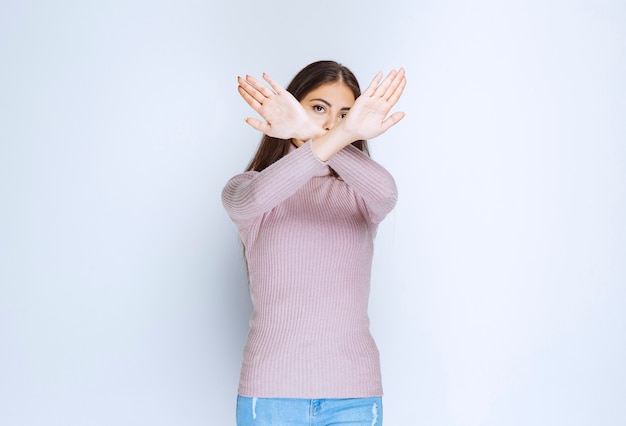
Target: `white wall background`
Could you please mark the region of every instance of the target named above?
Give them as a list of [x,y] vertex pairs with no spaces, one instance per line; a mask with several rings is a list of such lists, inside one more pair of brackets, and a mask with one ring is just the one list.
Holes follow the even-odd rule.
[[0,7],[0,419],[1,425],[232,425],[239,364],[250,310],[239,242],[218,198],[224,182],[244,167],[260,139],[241,119],[250,113],[235,91],[237,74],[268,72],[285,85],[302,66],[319,59],[336,59],[351,67],[365,86],[376,71],[405,65],[410,83],[397,109],[408,112],[406,120],[371,144],[373,156],[396,176],[401,199],[378,233],[370,314],[383,361],[386,425],[626,425],[626,82],[626,5],[618,0],[437,1],[265,2],[134,1],[85,2],[3,1]]

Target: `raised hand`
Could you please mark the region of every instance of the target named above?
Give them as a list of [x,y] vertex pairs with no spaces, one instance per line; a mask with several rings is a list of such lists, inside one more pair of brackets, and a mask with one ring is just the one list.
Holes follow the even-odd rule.
[[245,118],[246,123],[252,127],[270,136],[282,139],[289,139],[294,138],[306,140],[318,131],[301,104],[286,90],[274,81],[271,77],[264,73],[263,78],[270,85],[271,89],[251,76],[246,76],[246,78],[238,77],[238,92],[242,97],[266,122],[253,118]]
[[373,138],[383,133],[396,124],[406,115],[402,112],[396,112],[387,117],[392,107],[396,104],[403,92],[406,85],[405,70],[401,67],[399,71],[392,70],[383,81],[381,71],[376,75],[368,87],[355,102],[349,113],[342,123],[344,130],[356,140]]

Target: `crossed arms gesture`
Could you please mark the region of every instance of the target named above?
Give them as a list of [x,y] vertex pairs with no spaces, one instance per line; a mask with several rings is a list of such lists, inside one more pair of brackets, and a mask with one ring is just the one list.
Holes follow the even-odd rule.
[[356,100],[346,117],[331,129],[327,131],[314,123],[302,105],[287,91],[265,74],[263,76],[270,88],[249,75],[245,78],[238,77],[238,91],[242,97],[266,122],[253,118],[246,118],[246,122],[252,127],[270,136],[282,139],[291,139],[303,141],[312,140],[313,150],[320,160],[326,161],[345,146],[357,140],[371,139],[383,133],[396,124],[406,115],[402,112],[389,113],[400,97],[406,85],[406,78],[404,68],[399,70],[393,70],[383,79],[383,72],[378,72],[367,88]]

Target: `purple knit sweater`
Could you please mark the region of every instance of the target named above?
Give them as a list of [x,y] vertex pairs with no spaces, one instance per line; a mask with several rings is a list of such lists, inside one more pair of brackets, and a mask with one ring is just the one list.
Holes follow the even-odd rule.
[[[246,253],[253,309],[240,377],[239,394],[250,397],[321,398],[365,397],[382,395],[382,389],[378,350],[369,330],[368,303],[374,237],[378,225],[395,205],[398,193],[393,178],[384,168],[350,144],[324,163],[317,159],[308,142],[260,172],[251,171],[240,174],[229,180],[222,192],[222,200],[226,210],[238,229]],[[332,167],[342,178],[332,177],[328,166]]]

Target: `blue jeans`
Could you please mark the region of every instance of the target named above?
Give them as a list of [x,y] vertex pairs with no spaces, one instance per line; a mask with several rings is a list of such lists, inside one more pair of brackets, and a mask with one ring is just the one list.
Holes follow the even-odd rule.
[[239,395],[237,399],[237,426],[333,426],[337,425],[348,426],[382,426],[382,397],[377,397],[342,399],[302,399],[280,398],[259,398],[245,397]]

